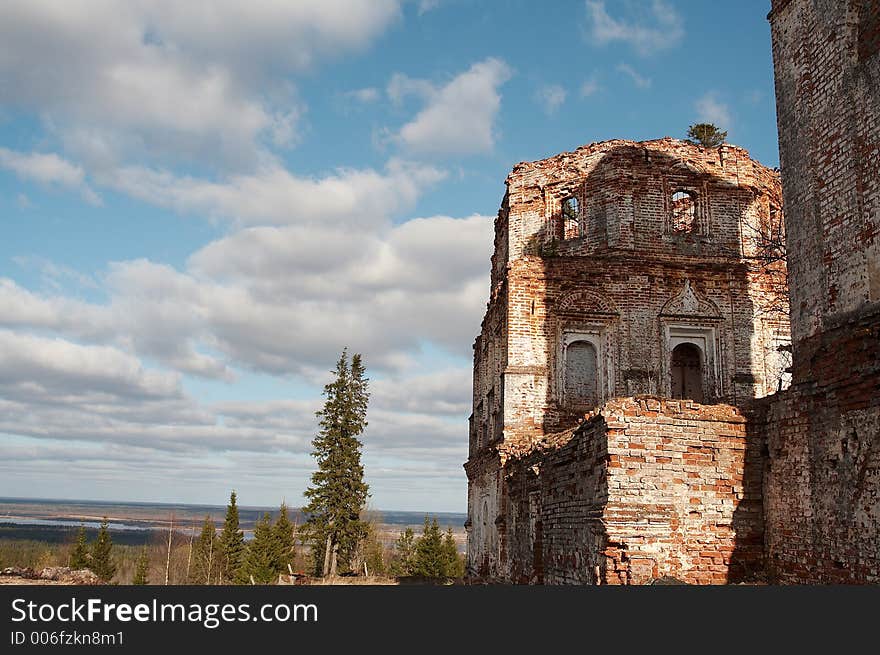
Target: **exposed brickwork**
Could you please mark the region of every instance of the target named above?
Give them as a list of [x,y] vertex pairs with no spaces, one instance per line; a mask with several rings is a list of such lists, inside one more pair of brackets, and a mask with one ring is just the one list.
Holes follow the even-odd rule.
[[[712,150],[674,139],[641,142],[617,140],[590,145],[542,161],[518,164],[511,173],[496,225],[491,294],[480,337],[476,340],[469,462],[469,559],[472,573],[522,581],[573,582],[643,581],[658,570],[700,582],[727,580],[736,539],[731,526],[734,509],[744,505],[742,471],[746,442],[742,417],[717,419],[714,407],[694,406],[687,420],[668,408],[626,418],[627,428],[596,423],[572,433],[587,412],[600,410],[608,418],[622,398],[643,394],[668,398],[674,386],[673,349],[687,343],[698,349],[697,383],[704,401],[738,406],[778,390],[785,366],[777,347],[788,341],[784,265],[767,260],[759,235],[779,232],[782,219],[779,174],[751,160],[744,149],[727,145]],[[623,445],[637,436],[645,438],[632,449],[652,448],[671,461],[650,461],[642,476],[599,467],[607,457],[641,458]],[[705,465],[705,478],[693,469],[677,483],[682,466],[694,469],[707,452],[722,457]],[[540,507],[541,548],[534,547],[535,518],[524,523],[516,517],[535,516]],[[545,440],[571,439],[552,453],[534,449]],[[682,219],[680,193],[693,203],[693,216]],[[681,435],[680,445],[655,442],[653,435]],[[531,466],[553,470],[528,481]],[[746,538],[761,533],[759,513]],[[706,448],[705,453],[679,451],[677,447]],[[578,384],[592,391],[581,396],[573,391]],[[590,385],[582,382],[586,371],[595,371]],[[577,217],[563,211],[566,204],[579,210]],[[596,362],[582,360],[585,352],[595,353]],[[528,466],[507,462],[527,456]],[[692,507],[692,500],[706,503],[705,511]],[[730,435],[712,432],[721,423]],[[599,535],[598,524],[616,533]],[[637,536],[644,519],[648,536]],[[685,421],[695,422],[695,431],[687,431]],[[738,474],[727,466],[737,460]],[[685,492],[684,507],[676,498]]]
[[880,582],[880,233],[880,4],[875,0],[840,0],[836,2],[777,0],[770,15],[772,34],[791,287],[794,360],[792,389],[766,403],[768,460],[764,486],[767,560],[770,572],[782,582]]
[[519,582],[541,582],[551,584],[641,584],[666,575],[697,584],[738,581],[762,569],[762,542],[760,442],[746,435],[746,420],[736,409],[726,405],[706,406],[651,397],[611,400],[582,427],[541,440],[530,453],[506,463],[508,502],[499,529],[505,555],[499,566],[502,577]]

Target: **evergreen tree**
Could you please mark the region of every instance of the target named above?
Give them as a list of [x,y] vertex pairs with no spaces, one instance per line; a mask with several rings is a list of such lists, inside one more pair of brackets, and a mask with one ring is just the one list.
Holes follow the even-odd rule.
[[406,528],[406,530],[400,533],[394,547],[394,559],[392,563],[391,570],[392,574],[396,576],[410,576],[414,574],[415,547],[415,537],[412,528]]
[[446,555],[444,551],[442,535],[435,517],[430,524],[426,515],[424,524],[423,533],[417,541],[415,545],[414,574],[423,577],[446,577]]
[[711,123],[699,123],[691,125],[688,129],[687,138],[698,143],[705,147],[717,147],[723,144],[727,137],[727,131],[721,131],[718,127]]
[[147,585],[149,581],[148,578],[148,572],[149,562],[147,548],[144,546],[138,558],[132,584],[135,585]]
[[362,542],[362,561],[366,564],[367,570],[370,575],[384,575],[386,571],[384,548],[382,541],[380,540],[376,526],[371,522],[366,522],[366,534]]
[[91,561],[89,568],[102,580],[106,582],[111,582],[116,572],[116,567],[112,557],[112,541],[108,527],[108,519],[104,516],[96,540],[92,546],[91,553]]
[[77,539],[74,547],[71,553],[69,565],[71,569],[77,570],[89,568],[89,551],[87,541],[87,535],[85,527],[81,525],[77,533]]
[[464,558],[459,554],[456,542],[451,528],[449,527],[443,541],[443,545],[445,576],[451,578],[461,578],[464,574]]
[[270,516],[267,512],[263,517],[256,522],[253,538],[247,548],[244,568],[245,576],[248,580],[252,577],[255,584],[270,584],[276,579],[276,542],[272,527]]
[[200,535],[193,549],[193,563],[189,582],[194,584],[209,585],[217,580],[217,572],[219,568],[219,548],[215,525],[210,515],[206,515]]
[[308,516],[305,528],[311,546],[316,569],[323,575],[335,575],[338,561],[344,566],[351,561],[365,532],[364,524],[359,517],[369,495],[368,486],[363,479],[363,467],[361,463],[361,443],[358,438],[367,425],[366,415],[369,396],[368,383],[360,354],[353,355],[349,366],[347,349],[342,352],[335,369],[335,379],[324,387],[325,404],[318,414],[320,429],[312,443],[318,466],[311,479],[312,484],[304,493],[309,502],[302,510]]
[[221,581],[226,584],[232,584],[244,582],[242,570],[245,552],[244,536],[240,526],[236,492],[232,490],[226,513],[223,530],[219,538],[220,566]]
[[272,528],[275,545],[275,562],[274,566],[275,572],[284,574],[288,573],[288,564],[292,565],[295,555],[295,546],[294,527],[289,519],[287,505],[282,502],[280,509],[279,516]]

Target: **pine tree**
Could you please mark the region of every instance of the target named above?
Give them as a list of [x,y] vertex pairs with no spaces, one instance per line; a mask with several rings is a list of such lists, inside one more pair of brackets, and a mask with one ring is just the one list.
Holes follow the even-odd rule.
[[248,546],[245,560],[244,571],[247,579],[253,578],[254,584],[270,584],[276,579],[276,543],[269,514],[267,513],[255,523],[254,536]]
[[146,585],[149,583],[148,576],[148,572],[149,562],[147,548],[144,546],[138,558],[132,584],[135,585]]
[[189,582],[194,584],[209,585],[217,579],[219,549],[215,525],[210,515],[206,515],[200,535],[193,549],[193,563]]
[[396,576],[410,576],[414,574],[415,544],[415,536],[413,531],[409,526],[406,530],[400,533],[394,547],[394,559],[392,563],[391,570],[392,574]]
[[105,582],[111,582],[116,572],[116,567],[112,557],[112,541],[108,527],[108,519],[104,516],[96,540],[92,546],[91,553],[91,562],[89,567],[99,578]]
[[414,574],[423,577],[437,578],[446,576],[446,559],[443,546],[443,538],[435,517],[430,524],[426,515],[422,535],[415,543]]
[[236,492],[232,490],[226,513],[223,530],[219,538],[218,548],[220,552],[219,556],[221,581],[226,584],[232,584],[244,582],[242,571],[245,552],[244,536],[240,526]]
[[727,137],[727,131],[721,131],[718,127],[711,123],[698,123],[692,125],[688,128],[687,137],[705,147],[717,147],[723,144]]
[[295,554],[295,546],[294,527],[289,519],[287,505],[282,502],[280,509],[279,516],[272,528],[275,545],[275,561],[274,566],[275,572],[284,574],[288,572],[288,564],[292,564]]
[[312,485],[303,493],[310,502],[302,509],[308,518],[305,526],[316,567],[324,575],[336,575],[338,562],[344,566],[351,560],[366,530],[360,516],[369,495],[368,485],[363,480],[363,467],[361,463],[361,443],[358,438],[367,425],[366,415],[369,396],[368,383],[360,354],[354,354],[349,367],[347,349],[342,352],[335,369],[335,379],[324,387],[325,404],[318,413],[320,431],[313,441],[313,454],[319,466],[311,478]]
[[373,522],[366,522],[366,534],[362,542],[361,548],[362,552],[362,561],[366,564],[367,572],[371,575],[384,575],[386,571],[384,548],[382,541],[379,538],[378,530]]
[[74,547],[71,553],[69,565],[71,569],[77,570],[89,568],[89,551],[87,541],[87,535],[85,526],[80,526],[77,533],[77,539]]
[[461,578],[464,574],[464,559],[458,552],[457,545],[451,528],[449,527],[443,541],[444,565],[444,573],[445,577],[454,578]]

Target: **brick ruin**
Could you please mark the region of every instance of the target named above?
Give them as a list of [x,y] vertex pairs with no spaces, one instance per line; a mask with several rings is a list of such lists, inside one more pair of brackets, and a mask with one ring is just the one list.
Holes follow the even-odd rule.
[[880,582],[880,4],[875,0],[788,0],[775,0],[770,14],[776,87],[779,134],[791,281],[793,352],[793,385],[789,391],[774,398],[766,405],[768,462],[764,483],[764,502],[767,563],[773,578],[786,582],[831,583]]
[[[779,175],[731,144],[711,149],[672,139],[638,142],[614,139],[513,168],[496,222],[490,300],[474,352],[473,414],[470,421],[468,475],[468,563],[471,576],[517,583],[642,584],[667,575],[696,584],[734,582],[765,575],[779,582],[880,582],[880,273],[877,232],[880,159],[878,139],[880,8],[875,0],[775,0],[771,13],[785,207],[784,223]],[[789,280],[785,270],[783,236],[788,241]],[[790,347],[787,285],[792,302]]]
[[773,237],[782,234],[780,175],[752,160],[746,151],[731,144],[709,149],[672,139],[639,142],[616,140],[590,145],[542,161],[518,164],[507,179],[507,191],[496,221],[490,302],[475,348],[474,391],[469,457],[469,560],[473,574],[520,582],[642,582],[665,574],[703,583],[723,581],[731,568],[747,573],[762,566],[761,461],[738,407],[785,386],[789,337],[784,265],[776,255]]

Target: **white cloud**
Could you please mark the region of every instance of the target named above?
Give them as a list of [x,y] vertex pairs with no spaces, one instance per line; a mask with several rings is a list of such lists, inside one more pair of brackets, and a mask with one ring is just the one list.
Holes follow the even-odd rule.
[[[588,42],[604,45],[616,41],[628,43],[640,55],[648,55],[674,46],[682,41],[684,34],[683,20],[674,8],[662,0],[651,0],[648,11],[645,11],[645,2],[623,4],[626,15],[620,18],[613,17],[607,12],[605,0],[586,0],[588,23],[586,38]],[[621,5],[615,2],[615,7],[619,9]]]
[[535,94],[535,99],[542,108],[545,114],[551,116],[555,114],[565,101],[567,94],[566,90],[560,85],[556,84],[548,84],[540,87]]
[[104,278],[104,288],[111,300],[105,306],[57,296],[41,296],[0,278],[0,327],[47,330],[90,343],[108,343],[158,361],[177,371],[209,378],[232,379],[234,366],[280,375],[297,374],[308,376],[329,366],[342,344],[364,353],[374,368],[398,371],[408,366],[426,341],[466,358],[482,314],[488,283],[488,260],[492,245],[492,219],[481,215],[458,219],[443,216],[415,219],[397,226],[369,227],[328,223],[324,228],[291,226],[248,228],[212,243],[192,255],[187,272],[143,260],[115,263]]
[[[47,185],[56,185],[78,191],[87,202],[94,205],[101,205],[101,198],[87,185],[85,171],[79,166],[74,164],[54,153],[19,152],[0,147],[0,167],[12,171],[21,178]],[[26,207],[30,204],[22,204],[20,195],[19,202],[20,207]]]
[[495,122],[501,103],[499,87],[509,79],[512,73],[509,67],[500,59],[490,58],[475,64],[440,88],[423,80],[414,80],[402,75],[395,75],[389,84],[388,92],[392,100],[399,101],[406,95],[415,94],[425,98],[426,104],[413,120],[402,127],[394,136],[394,140],[407,150],[420,153],[444,155],[481,153],[491,151],[495,141]]
[[63,4],[50,0],[20,0],[0,4],[0,42],[4,43],[0,66],[0,103],[37,112],[68,149],[91,168],[110,168],[125,158],[147,156],[166,162],[189,161],[241,170],[272,159],[271,148],[296,144],[302,108],[289,76],[312,66],[317,59],[364,48],[400,16],[399,0],[304,0],[293,3],[254,0],[246,8],[231,0],[209,3],[182,3],[171,0],[123,3],[94,0]]
[[296,371],[305,374],[308,368],[327,364],[342,344],[364,353],[375,367],[397,369],[408,364],[423,342],[434,343],[466,356],[464,344],[470,343],[478,327],[486,291],[492,223],[488,217],[476,216],[465,219],[438,217],[415,219],[373,235],[329,226],[321,230],[290,227],[249,229],[211,244],[191,257],[190,267],[201,280],[237,280],[235,287],[214,288],[203,295],[211,300],[207,313],[215,347],[233,361],[273,373]]
[[624,63],[619,63],[616,70],[628,76],[636,87],[640,89],[646,89],[651,87],[652,81],[648,78],[642,76],[632,67]]
[[695,107],[699,121],[711,123],[723,130],[727,130],[732,125],[732,120],[729,106],[720,100],[718,94],[711,90],[696,100]]
[[178,176],[168,171],[135,166],[123,167],[100,179],[104,184],[147,202],[187,214],[193,214],[248,224],[281,224],[338,221],[349,224],[371,222],[410,207],[425,188],[443,179],[446,173],[433,167],[392,159],[382,172],[371,169],[341,169],[323,177],[300,177],[279,166],[269,166],[251,174],[232,176],[220,182],[186,176]]
[[375,408],[391,411],[440,415],[455,418],[465,417],[471,412],[472,380],[472,371],[470,367],[463,367],[435,371],[429,374],[413,376],[408,378],[392,377],[379,380],[371,385],[371,403]]
[[115,396],[144,399],[177,395],[181,392],[179,376],[171,373],[145,370],[137,359],[115,348],[104,346],[83,346],[59,339],[52,339],[0,330],[0,384],[4,387],[7,397],[10,387],[15,387],[33,394],[38,392],[65,393],[75,389],[80,394],[89,391]]

